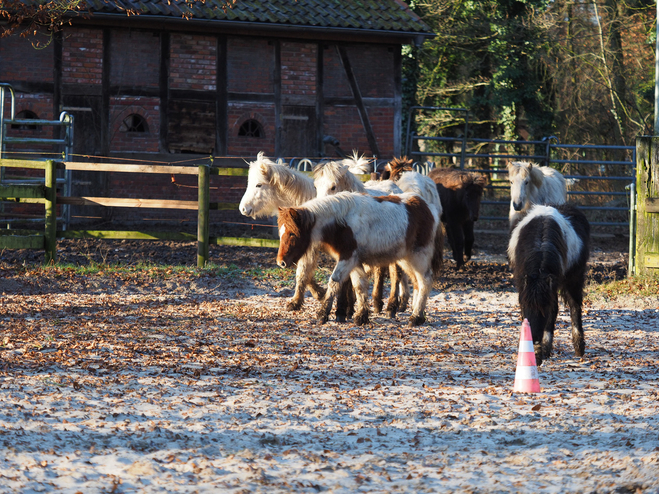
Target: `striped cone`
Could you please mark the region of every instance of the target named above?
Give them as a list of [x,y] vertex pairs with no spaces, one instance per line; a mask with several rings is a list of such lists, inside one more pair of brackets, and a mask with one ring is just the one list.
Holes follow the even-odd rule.
[[524,319],[521,330],[517,366],[513,392],[528,393],[538,393],[541,391],[532,338],[530,325],[527,319]]

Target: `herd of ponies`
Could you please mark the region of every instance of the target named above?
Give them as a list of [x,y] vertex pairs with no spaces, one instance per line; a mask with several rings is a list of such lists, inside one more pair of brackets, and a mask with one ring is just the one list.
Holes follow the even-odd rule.
[[[442,273],[444,242],[446,236],[458,269],[471,258],[474,239],[474,223],[478,218],[482,194],[487,181],[482,174],[451,168],[434,168],[426,176],[413,169],[411,160],[401,157],[387,163],[378,178],[364,182],[357,176],[372,173],[370,161],[356,154],[343,160],[322,162],[314,168],[313,178],[259,153],[255,161],[249,163],[248,185],[239,207],[241,213],[252,218],[277,216],[280,241],[276,262],[283,268],[296,267],[295,292],[287,304],[287,310],[297,311],[303,306],[306,289],[321,303],[317,318],[322,323],[327,321],[336,300],[336,320],[344,322],[351,314],[356,325],[369,322],[368,279],[373,276],[373,311],[379,314],[384,308],[390,318],[412,306],[408,324],[415,326],[425,323],[425,309],[434,281]],[[583,291],[590,248],[590,226],[584,214],[575,206],[567,203],[566,180],[557,170],[518,160],[508,164],[511,197],[509,215],[510,237],[507,253],[519,299],[521,317],[528,320],[531,328],[537,365],[551,355],[560,295],[570,310],[572,338],[576,356],[583,356],[585,348],[582,320]],[[325,288],[313,279],[320,251],[337,261]],[[390,276],[390,293],[385,305],[383,298],[384,277]]]

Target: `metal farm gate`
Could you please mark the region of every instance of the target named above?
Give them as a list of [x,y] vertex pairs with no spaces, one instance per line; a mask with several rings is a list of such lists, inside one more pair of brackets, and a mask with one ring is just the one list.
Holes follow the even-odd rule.
[[[482,203],[481,228],[507,228],[509,201],[509,189],[506,165],[512,160],[527,160],[555,168],[566,177],[568,185],[568,199],[581,207],[585,212],[597,232],[629,233],[631,198],[634,191],[636,158],[636,146],[561,144],[554,135],[537,141],[516,141],[469,138],[469,115],[468,110],[433,107],[411,107],[409,116],[405,147],[405,154],[413,159],[422,172],[435,167],[455,166],[462,169],[484,173],[489,180]],[[411,131],[409,123],[415,111],[434,112],[459,112],[465,121],[457,137],[420,136]]]

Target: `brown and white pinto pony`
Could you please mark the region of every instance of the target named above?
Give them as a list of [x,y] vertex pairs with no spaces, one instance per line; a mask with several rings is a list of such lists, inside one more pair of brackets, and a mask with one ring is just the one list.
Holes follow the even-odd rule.
[[[317,193],[317,197],[323,197],[336,194],[340,192],[361,192],[376,196],[402,193],[401,189],[391,180],[378,181],[370,180],[364,184],[343,162],[326,162],[317,165],[314,169],[314,183]],[[388,302],[389,316],[394,318],[396,309],[404,311],[407,305],[409,296],[409,289],[407,277],[401,272],[399,277],[398,268],[392,264],[389,269],[393,281]],[[374,284],[372,294],[374,311],[377,315],[383,310],[383,279],[382,267],[378,266],[373,269],[376,282]],[[337,303],[337,312],[343,303],[340,297]]]
[[458,268],[471,259],[474,240],[474,222],[478,220],[483,190],[487,182],[486,177],[479,173],[452,168],[436,168],[430,171],[428,175],[436,184],[443,210],[441,220],[445,227],[448,240],[452,250],[453,256]]
[[369,318],[367,299],[368,279],[362,265],[385,266],[396,262],[407,274],[414,284],[413,307],[409,324],[416,326],[426,321],[424,311],[433,281],[433,268],[436,264],[436,257],[442,254],[435,249],[435,237],[440,213],[434,205],[429,205],[421,198],[413,194],[392,195],[376,197],[359,193],[342,192],[335,195],[315,199],[297,208],[281,208],[278,220],[280,231],[280,245],[277,257],[278,266],[285,267],[294,264],[310,250],[322,249],[337,261],[329,282],[327,292],[318,315],[320,322],[326,322],[340,284],[351,278],[358,302],[353,321],[359,325],[367,323]]
[[513,230],[508,247],[508,255],[518,293],[522,319],[527,318],[530,324],[537,366],[552,354],[554,328],[558,312],[559,293],[570,308],[572,340],[575,354],[580,357],[585,353],[585,342],[582,324],[582,302],[590,245],[590,226],[584,214],[572,205],[566,204],[556,207],[535,205]]
[[533,163],[522,161],[508,163],[507,165],[511,189],[511,198],[509,214],[509,225],[511,231],[535,204],[547,205],[557,205],[564,204],[567,199],[567,188],[566,181],[562,174],[553,168],[545,166],[539,166]]
[[[312,179],[306,175],[282,164],[276,163],[265,156],[263,152],[259,152],[255,161],[249,163],[248,181],[246,190],[241,200],[239,207],[241,214],[254,218],[267,217],[277,215],[279,207],[298,206],[317,196]],[[324,298],[325,290],[313,278],[313,271],[317,264],[317,251],[310,251],[299,260],[296,272],[296,282],[294,295],[287,303],[287,310],[298,310],[303,306],[305,292],[308,286],[313,297],[320,301]]]

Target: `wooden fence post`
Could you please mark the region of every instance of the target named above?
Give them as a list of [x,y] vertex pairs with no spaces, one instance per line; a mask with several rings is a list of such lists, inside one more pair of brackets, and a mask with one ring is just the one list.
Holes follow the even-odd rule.
[[204,266],[208,259],[209,255],[209,219],[210,213],[209,209],[210,199],[210,180],[209,165],[204,164],[199,165],[198,184],[198,247],[197,266],[200,268]]
[[56,195],[56,166],[55,161],[51,160],[46,162],[45,171],[44,196],[45,200],[45,227],[44,238],[45,260],[48,264],[56,262],[56,232],[57,228]]
[[659,178],[659,161],[657,157],[659,150],[659,137],[642,136],[637,138],[636,144],[637,148],[636,205],[636,240],[635,273],[640,275],[656,272],[659,267]]

